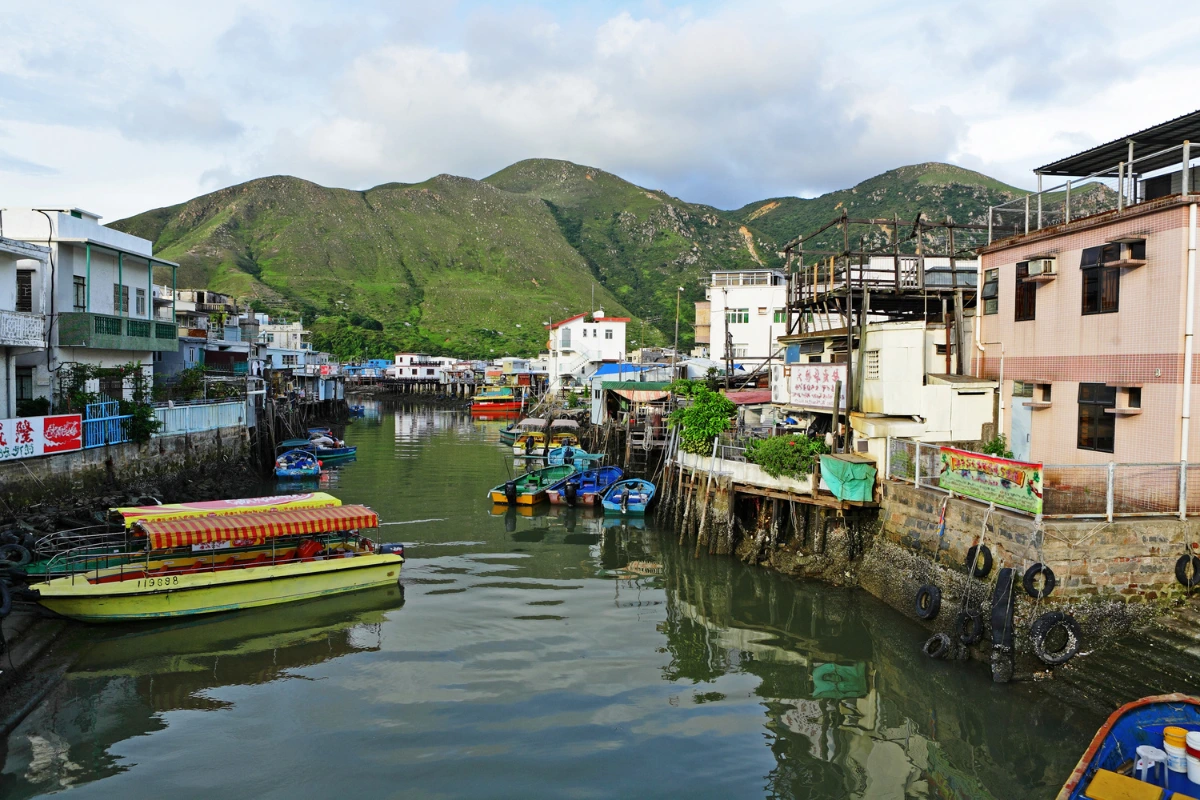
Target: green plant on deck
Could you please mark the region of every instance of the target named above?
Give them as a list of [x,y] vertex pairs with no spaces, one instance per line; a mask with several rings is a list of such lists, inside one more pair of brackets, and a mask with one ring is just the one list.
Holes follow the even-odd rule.
[[241,398],[242,392],[238,385],[222,382],[206,382],[205,376],[209,368],[201,363],[179,372],[171,383],[156,381],[152,391],[154,400],[162,402],[169,400],[180,401],[206,399],[211,400],[232,399]]
[[830,452],[823,440],[798,434],[777,436],[764,439],[752,440],[746,448],[746,457],[749,462],[758,465],[769,475],[776,478],[786,476],[801,479],[811,474],[818,455]]
[[983,453],[996,457],[1008,459],[1014,458],[1013,452],[1008,448],[1007,441],[1005,434],[1000,434],[984,444],[982,448]]
[[673,411],[668,419],[669,426],[680,428],[680,447],[683,451],[699,455],[710,455],[714,439],[733,425],[731,419],[737,407],[725,396],[711,390],[702,381],[678,380],[671,385],[670,391],[678,396],[690,399],[690,403]]

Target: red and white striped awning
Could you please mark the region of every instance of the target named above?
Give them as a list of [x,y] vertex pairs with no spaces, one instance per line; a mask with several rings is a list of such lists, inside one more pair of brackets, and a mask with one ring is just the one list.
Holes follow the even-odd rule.
[[341,532],[378,527],[378,515],[372,510],[360,505],[267,512],[234,515],[136,522],[133,529],[146,535],[151,549],[166,549],[213,542],[241,540],[260,540],[278,537]]

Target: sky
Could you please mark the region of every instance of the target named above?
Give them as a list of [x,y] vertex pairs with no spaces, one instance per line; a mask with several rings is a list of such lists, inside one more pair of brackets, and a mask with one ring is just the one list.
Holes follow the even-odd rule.
[[1036,166],[1200,107],[1200,60],[1194,57],[1200,5],[1164,0],[1138,10],[1117,2],[756,2],[427,2],[266,0],[189,3],[0,0],[0,207],[78,206],[113,220],[265,175],[289,174],[330,186],[361,189],[392,181],[419,182],[443,172],[480,179],[525,157],[557,158],[597,167],[693,202],[731,209],[776,195],[812,196],[850,186],[894,167],[928,161],[950,162],[1029,189]]

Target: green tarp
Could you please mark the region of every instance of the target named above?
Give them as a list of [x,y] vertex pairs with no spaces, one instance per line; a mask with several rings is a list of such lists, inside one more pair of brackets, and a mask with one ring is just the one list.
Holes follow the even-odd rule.
[[832,455],[821,455],[820,460],[822,478],[831,491],[839,500],[857,502],[872,502],[876,471],[875,466],[871,463],[844,460]]

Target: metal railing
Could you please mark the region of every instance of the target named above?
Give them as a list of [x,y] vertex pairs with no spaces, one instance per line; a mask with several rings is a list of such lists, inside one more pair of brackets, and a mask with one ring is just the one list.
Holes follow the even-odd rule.
[[[1043,517],[1107,519],[1141,516],[1175,516],[1181,518],[1200,514],[1200,466],[1186,463],[1110,463],[1103,464],[1045,464],[1042,469]],[[943,444],[891,438],[888,443],[888,478],[943,492],[939,484],[941,469],[940,450]]]
[[247,423],[246,403],[242,401],[227,402],[155,408],[155,414],[161,424],[156,436],[163,436],[206,431],[230,427],[244,427]]

